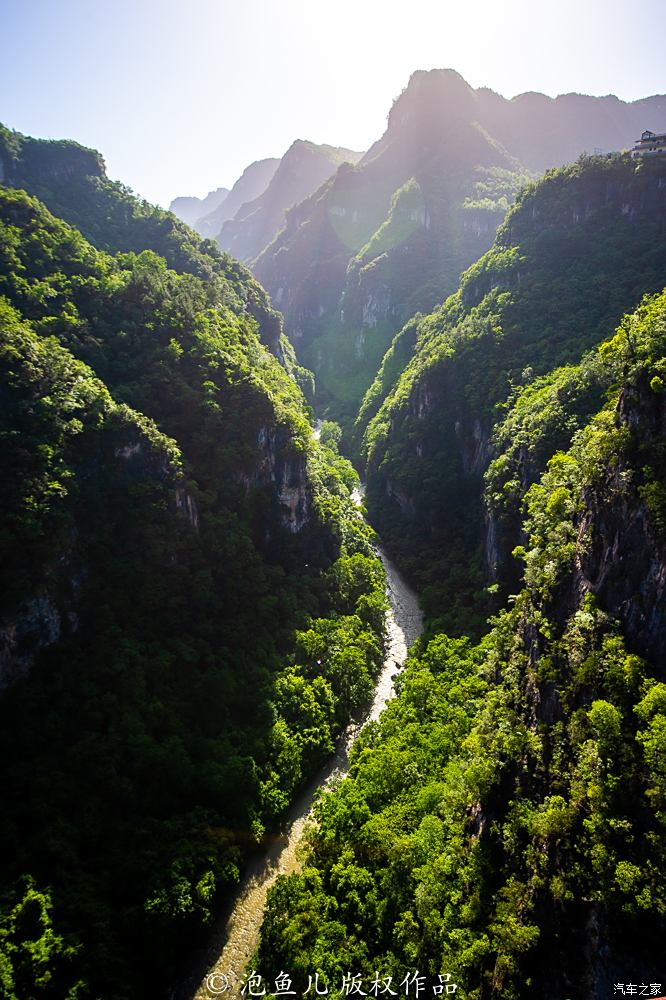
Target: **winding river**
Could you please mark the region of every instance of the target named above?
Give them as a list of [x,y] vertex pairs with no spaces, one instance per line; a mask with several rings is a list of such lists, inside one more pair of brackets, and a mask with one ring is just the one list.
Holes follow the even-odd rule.
[[[376,551],[386,570],[390,608],[387,614],[388,638],[387,653],[382,670],[376,681],[372,704],[363,718],[349,726],[341,738],[335,754],[328,764],[311,779],[287,814],[281,835],[276,836],[265,852],[249,862],[225,917],[213,931],[207,954],[201,961],[198,976],[194,977],[177,996],[191,1000],[211,1000],[213,996],[239,997],[242,978],[248,962],[257,944],[268,891],[279,875],[297,871],[300,865],[298,848],[304,828],[312,813],[313,804],[320,790],[347,773],[349,749],[364,724],[378,718],[385,704],[394,695],[393,682],[396,674],[404,663],[408,649],[424,629],[418,600],[379,546]],[[360,504],[362,494],[357,491],[356,500]],[[201,980],[204,968],[208,970]]]

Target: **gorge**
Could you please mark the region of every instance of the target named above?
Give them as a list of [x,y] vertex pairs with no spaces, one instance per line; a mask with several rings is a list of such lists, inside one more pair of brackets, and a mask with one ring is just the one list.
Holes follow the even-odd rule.
[[255,161],[232,187],[174,205],[197,229],[109,179],[101,154],[72,142],[34,139],[0,126],[0,470],[3,480],[0,610],[0,988],[8,1000],[124,1000],[138,996],[205,997],[221,992],[206,976],[235,975],[227,994],[238,995],[248,962],[268,989],[283,972],[301,996],[316,971],[332,997],[348,996],[343,977],[403,979],[404,973],[449,981],[470,1000],[605,1000],[618,982],[666,983],[661,954],[666,912],[666,158],[632,156],[628,148],[646,123],[666,128],[666,98],[502,97],[447,70],[415,73],[391,109],[385,134],[365,153],[297,139],[282,158]]

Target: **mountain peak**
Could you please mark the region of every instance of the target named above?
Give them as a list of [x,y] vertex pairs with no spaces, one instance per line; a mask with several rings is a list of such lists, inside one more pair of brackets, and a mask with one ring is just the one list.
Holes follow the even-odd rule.
[[388,125],[389,129],[414,119],[432,119],[433,115],[441,117],[453,114],[457,116],[473,117],[475,98],[475,92],[459,73],[452,69],[421,70],[415,71],[410,77],[407,87],[395,101],[389,114]]
[[32,138],[10,130],[0,123],[0,179],[5,179],[12,183],[12,178],[26,178],[35,181],[51,178],[68,178],[92,176],[102,178],[106,177],[105,162],[98,151],[70,140],[41,140]]

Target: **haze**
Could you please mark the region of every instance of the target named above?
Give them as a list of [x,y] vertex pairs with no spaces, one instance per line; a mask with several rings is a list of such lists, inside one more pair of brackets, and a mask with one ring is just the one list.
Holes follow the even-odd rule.
[[452,66],[475,87],[487,85],[506,96],[537,89],[552,96],[573,91],[600,95],[612,93],[627,101],[666,90],[659,40],[664,38],[666,12],[659,0],[639,0],[629,6],[616,0],[560,0],[559,4],[508,0],[498,2],[436,3],[426,0],[340,0],[335,4],[303,0],[234,0],[118,0],[111,6],[80,0],[0,0],[0,120],[23,133],[50,138],[69,137],[103,151],[110,177],[122,179],[144,197],[166,206],[175,195],[201,195],[220,185],[230,186],[246,165],[257,158],[281,155],[296,137],[363,150],[382,133],[389,107],[415,69]]

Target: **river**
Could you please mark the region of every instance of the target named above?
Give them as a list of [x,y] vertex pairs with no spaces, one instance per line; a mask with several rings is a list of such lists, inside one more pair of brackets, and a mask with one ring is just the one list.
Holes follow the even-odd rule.
[[[279,875],[299,870],[299,846],[304,828],[312,813],[313,804],[320,790],[347,773],[349,749],[364,724],[378,718],[386,703],[394,694],[394,677],[404,663],[408,649],[423,630],[422,614],[416,597],[381,548],[377,547],[376,551],[386,570],[388,596],[390,607],[387,616],[387,653],[382,670],[377,679],[372,703],[364,717],[349,726],[338,743],[337,751],[326,766],[313,777],[294,803],[286,816],[281,835],[276,837],[266,851],[249,862],[225,917],[213,931],[206,956],[201,963],[200,974],[177,996],[194,1000],[211,1000],[213,996],[238,997],[243,973],[257,944],[268,891]],[[358,490],[355,499],[359,504],[363,495]],[[203,967],[208,970],[199,982]],[[224,988],[226,981],[223,977],[228,977],[229,989]]]

